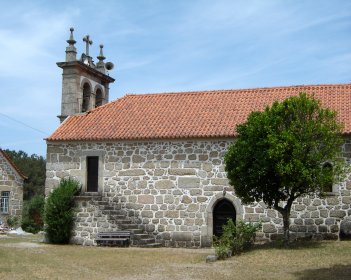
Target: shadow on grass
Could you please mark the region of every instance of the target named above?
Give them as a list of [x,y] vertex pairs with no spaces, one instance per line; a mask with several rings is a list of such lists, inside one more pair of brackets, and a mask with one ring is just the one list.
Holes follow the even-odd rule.
[[254,245],[253,249],[256,250],[268,250],[273,249],[292,250],[305,249],[309,249],[320,248],[322,244],[320,241],[315,241],[311,240],[305,241],[307,240],[300,240],[294,241],[290,243],[288,248],[285,248],[283,244],[282,240],[278,240],[268,243],[262,244],[258,244]]
[[335,265],[333,266],[328,268],[312,269],[305,270],[298,272],[293,273],[297,278],[301,280],[306,279],[315,279],[324,280],[336,279],[341,280],[345,279],[349,280],[351,277],[351,265]]

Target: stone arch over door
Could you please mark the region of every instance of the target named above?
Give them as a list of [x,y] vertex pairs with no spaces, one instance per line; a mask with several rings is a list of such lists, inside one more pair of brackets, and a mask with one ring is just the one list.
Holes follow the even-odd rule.
[[224,224],[226,224],[229,219],[232,219],[235,224],[236,220],[236,211],[234,205],[228,199],[224,198],[225,199],[218,200],[213,209],[213,235],[219,237],[221,236],[223,232],[222,228]]
[[235,210],[235,220],[238,221],[243,219],[243,207],[241,201],[236,197],[228,192],[224,194],[221,192],[212,197],[206,209],[205,216],[206,225],[202,228],[201,235],[201,246],[203,247],[207,247],[212,245],[213,233],[213,213],[214,209],[218,202],[225,200],[229,201],[233,206]]

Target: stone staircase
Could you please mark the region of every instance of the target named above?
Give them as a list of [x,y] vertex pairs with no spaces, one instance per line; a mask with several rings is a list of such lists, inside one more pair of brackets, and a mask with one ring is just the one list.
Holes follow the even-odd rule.
[[143,225],[139,224],[133,223],[132,219],[128,217],[126,211],[122,209],[120,203],[116,202],[111,202],[109,197],[104,197],[100,196],[99,199],[94,198],[94,204],[98,207],[102,214],[107,217],[107,222],[114,227],[119,230],[126,230],[131,232],[131,246],[152,248],[157,247],[161,247],[163,244],[155,242],[155,238],[153,235],[146,232]]

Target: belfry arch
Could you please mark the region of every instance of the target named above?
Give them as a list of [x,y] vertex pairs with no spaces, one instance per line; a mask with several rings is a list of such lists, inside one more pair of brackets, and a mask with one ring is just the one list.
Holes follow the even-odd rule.
[[83,92],[82,105],[81,112],[85,112],[89,110],[90,108],[90,103],[91,93],[92,93],[90,84],[86,82],[86,83],[83,84]]
[[103,91],[99,88],[97,88],[95,92],[95,107],[98,107],[104,104],[104,98]]

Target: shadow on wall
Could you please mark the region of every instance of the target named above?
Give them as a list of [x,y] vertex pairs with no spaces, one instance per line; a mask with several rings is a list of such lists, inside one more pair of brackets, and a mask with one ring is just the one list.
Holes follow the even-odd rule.
[[351,265],[334,265],[334,266],[326,268],[312,269],[304,270],[299,272],[293,273],[297,278],[298,279],[317,279],[324,280],[336,279],[341,280],[345,279],[349,280],[351,276]]

